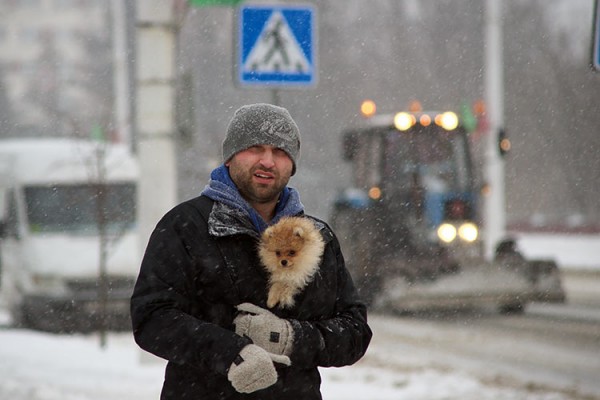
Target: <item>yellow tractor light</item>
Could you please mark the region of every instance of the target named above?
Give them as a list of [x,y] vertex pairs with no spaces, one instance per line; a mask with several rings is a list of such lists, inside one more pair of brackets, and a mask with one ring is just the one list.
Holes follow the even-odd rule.
[[438,118],[436,118],[436,124],[437,124],[448,131],[450,131],[456,129],[458,125],[458,119],[457,115],[453,112],[447,111],[449,112],[445,112]]
[[360,108],[362,116],[367,118],[373,116],[376,112],[376,105],[374,101],[370,100],[367,99],[362,102]]
[[379,187],[375,186],[369,189],[368,194],[369,197],[374,200],[377,200],[381,198],[381,190]]
[[400,131],[405,131],[409,129],[415,124],[416,120],[416,119],[413,115],[406,112],[400,112],[395,115],[394,120],[394,126]]
[[419,123],[423,126],[425,127],[430,125],[432,121],[430,116],[427,114],[422,114],[419,118]]

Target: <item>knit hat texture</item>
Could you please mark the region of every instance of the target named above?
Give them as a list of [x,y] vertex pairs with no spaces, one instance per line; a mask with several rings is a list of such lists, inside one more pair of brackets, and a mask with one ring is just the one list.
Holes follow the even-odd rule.
[[264,103],[244,105],[236,111],[228,126],[226,138],[223,142],[223,161],[228,161],[237,153],[256,145],[269,145],[284,150],[293,162],[292,176],[296,170],[296,163],[299,158],[300,144],[299,129],[286,108]]

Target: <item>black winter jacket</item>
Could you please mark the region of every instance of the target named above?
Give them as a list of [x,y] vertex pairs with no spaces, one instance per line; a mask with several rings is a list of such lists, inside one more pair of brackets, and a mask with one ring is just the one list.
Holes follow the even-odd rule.
[[279,316],[290,320],[294,329],[294,349],[291,355],[292,367],[276,364],[279,380],[274,386],[249,394],[238,394],[227,379],[228,368],[242,348],[251,342],[249,338],[236,336],[233,325],[237,305],[248,301],[266,309],[267,287],[267,274],[260,265],[256,251],[258,235],[247,219],[221,203],[215,203],[203,195],[175,207],[162,218],[151,235],[131,301],[131,313],[135,340],[140,347],[168,361],[161,399],[295,399],[321,399],[319,367],[351,365],[364,355],[372,335],[367,320],[365,305],[360,301],[344,263],[337,240],[325,222],[312,218],[321,228],[326,245],[319,272],[303,292],[296,297],[296,306],[288,310],[271,310]]

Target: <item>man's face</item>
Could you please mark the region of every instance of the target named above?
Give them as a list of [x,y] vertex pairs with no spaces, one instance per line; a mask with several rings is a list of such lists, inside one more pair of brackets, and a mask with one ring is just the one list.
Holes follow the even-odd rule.
[[251,204],[258,204],[263,203],[276,202],[280,193],[287,184],[291,176],[293,167],[293,163],[285,151],[269,145],[258,145],[242,151],[234,155],[232,159],[225,165],[229,167],[229,172],[241,195]]

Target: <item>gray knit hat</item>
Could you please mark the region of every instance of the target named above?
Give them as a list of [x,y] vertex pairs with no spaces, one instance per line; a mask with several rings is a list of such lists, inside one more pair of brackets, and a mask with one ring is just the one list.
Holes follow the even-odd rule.
[[293,162],[292,176],[296,170],[296,163],[299,158],[300,144],[299,129],[289,113],[285,108],[269,104],[260,103],[243,106],[236,111],[228,126],[226,138],[223,142],[223,161],[228,161],[237,153],[256,145],[270,145],[284,150]]

